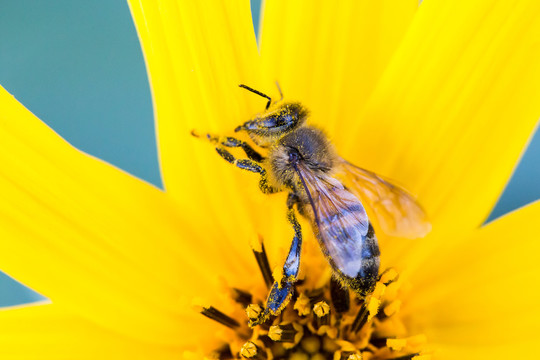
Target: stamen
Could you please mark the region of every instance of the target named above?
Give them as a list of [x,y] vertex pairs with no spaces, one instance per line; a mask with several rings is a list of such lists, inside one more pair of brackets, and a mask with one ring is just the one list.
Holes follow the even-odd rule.
[[222,360],[229,359],[233,359],[233,356],[229,345],[228,344],[224,344],[224,345],[212,352],[209,357],[211,359],[218,359]]
[[252,295],[249,293],[243,290],[235,288],[231,288],[230,290],[231,294],[231,298],[238,303],[242,305],[245,307],[249,306],[252,302]]
[[258,319],[260,314],[262,313],[263,309],[260,305],[256,304],[251,304],[247,306],[246,310],[246,314],[249,320],[254,320]]
[[259,235],[258,242],[253,241],[251,244],[252,250],[255,256],[256,260],[258,264],[264,280],[268,288],[270,289],[273,283],[272,272],[269,263],[266,251],[264,245],[262,237]]
[[203,315],[215,321],[232,329],[239,327],[241,325],[236,320],[228,316],[222,312],[218,310],[212,306],[202,306],[194,302],[193,307],[194,309],[199,312]]
[[316,327],[317,329],[324,325],[329,325],[330,323],[330,306],[324,301],[320,301],[314,305],[313,309],[314,315],[315,313]]
[[362,359],[361,355],[355,352],[347,351],[342,351],[339,358],[341,360],[360,360]]
[[298,332],[296,328],[291,324],[286,324],[288,325],[283,325],[271,326],[269,330],[268,335],[273,341],[280,342],[295,342],[295,337]]
[[249,341],[245,343],[244,344],[240,351],[240,355],[245,358],[252,359],[265,359],[267,358],[266,353],[259,348],[254,342]]
[[330,283],[330,291],[332,303],[337,313],[343,313],[349,311],[350,307],[350,301],[349,290],[341,286],[339,282],[332,277]]
[[299,312],[297,313],[301,316],[307,316],[311,312],[310,299],[303,293],[301,293],[295,303],[293,308]]
[[[233,340],[229,346],[224,346],[207,355],[207,359],[231,359],[236,357],[258,360],[278,359],[301,360],[359,360],[363,359],[379,360],[431,360],[431,355],[423,350],[427,338],[423,334],[407,337],[402,335],[408,334],[403,321],[398,314],[401,306],[400,289],[402,282],[396,280],[398,276],[394,269],[389,269],[380,276],[373,291],[365,298],[351,300],[352,294],[333,278],[325,285],[330,277],[318,281],[315,288],[309,286],[309,281],[295,283],[294,287],[298,296],[288,309],[279,309],[271,323],[248,327],[208,304],[199,302],[194,304],[194,308],[203,315],[234,330],[239,341]],[[265,319],[273,313],[259,304],[250,303],[260,297],[240,289],[226,286],[232,300],[245,307],[249,325],[255,321],[260,324],[261,316]],[[278,268],[272,276],[264,247],[261,240],[252,247],[266,282],[273,286],[274,280],[281,284],[284,274],[283,268]],[[353,319],[350,313],[351,309],[357,312]],[[239,307],[230,300],[230,304]],[[400,333],[400,338],[393,337]]]

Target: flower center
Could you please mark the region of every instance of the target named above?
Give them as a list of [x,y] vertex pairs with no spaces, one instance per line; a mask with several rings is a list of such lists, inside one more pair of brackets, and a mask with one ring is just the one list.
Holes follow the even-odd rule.
[[[409,360],[428,360],[432,356],[424,350],[426,340],[424,335],[408,336],[406,328],[399,315],[401,305],[400,292],[401,283],[395,270],[389,269],[381,274],[374,291],[364,299],[359,299],[332,278],[327,284],[318,288],[309,287],[307,279],[299,281],[295,284],[295,294],[282,313],[251,329],[247,325],[249,319],[256,319],[263,309],[264,304],[251,304],[253,298],[263,298],[232,287],[230,293],[232,299],[246,308],[246,317],[233,319],[211,306],[197,308],[202,314],[236,331],[237,339],[208,355],[210,359],[243,359],[342,360],[374,360],[378,359]],[[271,286],[271,273],[265,253],[254,251],[267,286]]]

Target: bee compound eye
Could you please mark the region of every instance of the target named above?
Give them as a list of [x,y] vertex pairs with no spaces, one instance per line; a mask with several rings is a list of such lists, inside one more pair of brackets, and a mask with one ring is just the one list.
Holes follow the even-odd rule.
[[293,164],[296,164],[298,161],[300,157],[300,155],[296,149],[291,149],[289,152],[289,162]]

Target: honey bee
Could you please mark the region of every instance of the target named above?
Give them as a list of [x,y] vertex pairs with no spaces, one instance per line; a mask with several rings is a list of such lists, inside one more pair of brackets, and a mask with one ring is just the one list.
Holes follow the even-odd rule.
[[[294,208],[310,222],[321,249],[329,263],[337,280],[363,298],[373,291],[379,275],[380,253],[374,230],[363,204],[371,208],[381,229],[390,235],[410,238],[421,237],[428,233],[431,227],[423,210],[410,194],[374,173],[355,166],[340,157],[324,133],[316,127],[306,124],[309,113],[303,105],[297,102],[281,102],[283,98],[272,105],[272,98],[245,85],[239,86],[267,99],[265,111],[237,127],[234,132],[246,132],[256,145],[267,150],[267,155],[263,156],[246,142],[232,137],[222,137],[207,135],[208,139],[215,144],[218,154],[228,162],[242,169],[260,174],[259,186],[263,193],[288,192],[287,205],[287,217],[295,233],[280,279],[276,279],[270,290],[264,310],[248,324],[252,327],[265,322],[270,315],[278,315],[288,303],[293,293],[293,287],[298,278],[302,240],[302,231],[295,214]],[[237,159],[225,148],[241,147],[248,159]]]

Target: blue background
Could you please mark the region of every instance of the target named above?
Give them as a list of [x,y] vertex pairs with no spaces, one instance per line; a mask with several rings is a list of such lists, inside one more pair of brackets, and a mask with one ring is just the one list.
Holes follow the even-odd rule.
[[[35,114],[75,146],[158,186],[162,185],[158,165],[151,98],[143,57],[127,4],[123,1],[100,0],[88,1],[57,0],[41,1],[3,1],[0,12],[0,84]],[[540,168],[537,164],[540,158],[540,135],[536,134],[503,195],[489,219],[493,219],[518,207],[540,198]],[[42,299],[38,295],[0,272],[0,306],[7,306]],[[259,12],[258,0],[252,4],[255,20]]]

